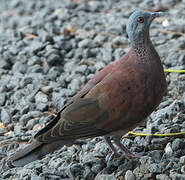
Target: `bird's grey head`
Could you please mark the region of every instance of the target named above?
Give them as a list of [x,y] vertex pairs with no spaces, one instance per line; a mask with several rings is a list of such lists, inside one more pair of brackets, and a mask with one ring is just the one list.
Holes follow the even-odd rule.
[[161,16],[163,14],[160,12],[152,12],[140,11],[136,10],[138,11],[133,12],[129,18],[126,28],[127,33],[130,41],[131,41],[131,44],[142,44],[150,40],[149,37],[149,28],[152,21],[157,17]]

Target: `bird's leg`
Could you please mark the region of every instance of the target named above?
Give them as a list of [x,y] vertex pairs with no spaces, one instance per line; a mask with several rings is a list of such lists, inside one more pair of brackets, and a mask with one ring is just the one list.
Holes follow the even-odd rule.
[[111,150],[112,152],[108,160],[108,162],[112,160],[114,156],[119,157],[120,156],[117,151],[113,144],[112,143],[110,137],[106,136],[104,138],[107,144]]
[[141,154],[134,154],[130,151],[120,142],[121,138],[121,136],[114,136],[113,141],[114,139],[114,142],[120,149],[124,154],[123,153],[123,157],[128,158],[126,159],[135,158],[139,158],[143,155]]

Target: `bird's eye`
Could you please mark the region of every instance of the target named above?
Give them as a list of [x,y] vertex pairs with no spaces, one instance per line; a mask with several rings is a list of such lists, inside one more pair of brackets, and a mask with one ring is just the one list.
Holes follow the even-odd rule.
[[144,22],[144,18],[142,17],[138,17],[137,22],[142,23]]

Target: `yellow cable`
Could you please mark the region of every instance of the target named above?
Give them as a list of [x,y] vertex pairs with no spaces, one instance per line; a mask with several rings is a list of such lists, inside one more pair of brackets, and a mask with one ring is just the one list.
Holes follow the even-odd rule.
[[141,133],[137,133],[130,131],[127,133],[130,134],[138,136],[146,136],[150,135],[154,136],[158,136],[162,137],[167,136],[172,136],[185,135],[185,132],[174,133],[162,134],[149,134]]
[[164,72],[168,72],[181,73],[185,73],[185,70],[178,70],[168,69],[164,69]]

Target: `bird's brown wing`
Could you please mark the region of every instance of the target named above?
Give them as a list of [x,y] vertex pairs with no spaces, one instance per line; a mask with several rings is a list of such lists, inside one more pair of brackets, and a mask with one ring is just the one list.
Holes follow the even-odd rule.
[[108,117],[108,112],[104,111],[99,107],[99,103],[97,99],[95,98],[81,98],[69,105],[62,111],[60,115],[60,119],[54,127],[36,137],[37,140],[41,142],[48,143],[61,140],[72,140],[81,138],[85,138],[98,136],[105,135],[107,132],[101,129],[96,128],[96,125],[102,121],[106,120]]
[[[48,124],[36,134],[34,138],[35,138],[41,141],[42,137],[49,133],[59,121],[63,121],[62,122],[64,126],[69,126],[69,124],[70,123],[60,119],[63,118],[61,115],[63,111],[67,112],[69,113],[65,113],[65,115],[68,114],[75,113],[75,112],[71,110],[72,107],[75,107],[78,112],[78,110],[79,106],[83,106],[84,108],[88,109],[86,104],[90,101],[88,99],[84,100],[78,100],[81,99],[94,87],[103,80],[105,76],[110,73],[110,71],[112,67],[111,63],[110,65],[100,71],[100,72],[95,75],[93,79],[88,82],[80,92],[79,92],[67,103],[63,107],[59,112],[55,118]],[[73,122],[73,126],[76,127],[80,126],[80,127],[86,126],[84,125],[82,126],[78,125],[80,124],[80,122]],[[85,128],[91,130],[89,129],[95,125],[89,123],[85,125],[87,126],[89,126],[89,128],[87,127]],[[76,114],[75,117],[73,114],[73,116],[76,120],[74,121],[77,121],[79,114],[78,115]],[[94,104],[98,105],[98,102],[93,102]],[[81,118],[84,124],[85,119],[84,119]],[[93,111],[91,111],[96,114],[98,113]],[[64,124],[68,124],[68,125],[64,125]],[[87,110],[86,114],[88,112]],[[70,108],[70,112],[69,111]],[[101,134],[100,132],[99,134]],[[70,106],[71,105],[73,106]]]
[[61,118],[61,113],[62,111],[76,100],[80,98],[81,98],[87,94],[92,87],[93,87],[95,86],[88,83],[82,90],[78,93],[67,103],[66,103],[58,113],[56,117],[48,124],[42,129],[35,134],[34,138],[36,138],[41,135],[45,133],[55,126],[57,123]]

